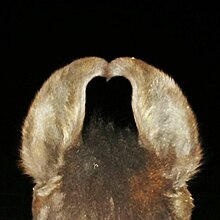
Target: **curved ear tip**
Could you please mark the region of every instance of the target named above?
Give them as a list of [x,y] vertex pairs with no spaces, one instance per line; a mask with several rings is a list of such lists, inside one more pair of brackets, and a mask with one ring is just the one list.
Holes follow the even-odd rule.
[[117,58],[111,61],[109,64],[108,71],[109,69],[109,75],[111,75],[111,77],[117,76],[121,76],[125,74],[123,72],[128,68],[132,68],[130,67],[136,66],[136,63],[138,59],[136,59],[133,57],[120,57],[118,58]]
[[115,59],[110,62],[110,64],[116,64],[121,65],[123,62],[123,64],[125,63],[129,63],[133,62],[131,63],[139,61],[139,59],[137,59],[134,57],[119,57]]
[[104,71],[106,70],[108,66],[108,62],[104,59],[99,57],[92,56],[90,57],[86,57],[74,60],[70,65],[70,68],[73,68],[75,70],[79,66],[82,72],[83,71],[87,72],[93,70],[100,72],[99,73],[99,74],[104,75],[103,73],[108,71]]
[[90,57],[86,57],[74,60],[73,63],[80,63],[84,64],[88,62],[89,63],[98,63],[96,62],[101,63],[109,63],[104,59],[99,57],[93,56],[88,56]]
[[135,70],[139,69],[140,67],[140,69],[144,67],[147,68],[145,67],[149,67],[155,69],[156,69],[156,68],[146,62],[143,61],[143,60],[133,57],[120,57],[118,58],[117,58],[111,61],[109,67],[111,70],[124,69],[130,67],[135,68]]

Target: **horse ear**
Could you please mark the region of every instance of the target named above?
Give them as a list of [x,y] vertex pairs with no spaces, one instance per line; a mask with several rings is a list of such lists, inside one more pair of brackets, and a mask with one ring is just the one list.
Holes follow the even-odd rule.
[[26,173],[33,177],[36,183],[44,182],[56,176],[59,169],[64,162],[63,159],[64,152],[69,148],[79,144],[80,140],[80,134],[83,124],[85,112],[85,92],[87,84],[93,77],[100,76],[104,76],[107,64],[105,60],[95,57],[91,57],[77,60],[55,72],[44,84],[34,99],[24,123],[23,130],[21,155],[22,161],[22,165],[24,168]]
[[148,64],[140,60],[132,58],[119,58],[112,61],[109,66],[109,75],[114,76],[123,76],[129,80],[132,86],[132,104],[133,112],[139,135],[139,143],[160,160],[171,162],[167,165],[165,176],[173,181],[174,187],[183,187],[193,174],[194,175],[198,168],[202,157],[200,145],[198,138],[198,131],[195,117],[186,99],[177,84],[168,75]]

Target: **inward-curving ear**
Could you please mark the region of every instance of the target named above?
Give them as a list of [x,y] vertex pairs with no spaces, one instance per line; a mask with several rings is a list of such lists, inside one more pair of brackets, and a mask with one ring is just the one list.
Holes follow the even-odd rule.
[[44,84],[38,93],[31,106],[23,127],[23,137],[21,153],[22,163],[26,173],[33,177],[36,183],[43,183],[56,176],[60,168],[64,163],[63,159],[64,153],[68,148],[79,144],[81,138],[80,133],[82,128],[85,112],[85,107],[86,87],[89,81],[94,77],[99,76],[103,76],[106,74],[107,62],[101,58],[91,57],[77,60],[55,72]]
[[114,76],[123,76],[129,80],[132,86],[133,91],[132,98],[132,104],[133,112],[139,135],[139,141],[141,145],[154,154],[163,161],[167,161],[168,166],[165,170],[164,176],[172,180],[173,184],[176,188],[185,186],[187,181],[197,172],[202,157],[200,145],[198,138],[197,122],[187,100],[178,86],[168,75],[148,64],[140,60],[133,58],[119,58],[112,61],[109,66],[109,75]]

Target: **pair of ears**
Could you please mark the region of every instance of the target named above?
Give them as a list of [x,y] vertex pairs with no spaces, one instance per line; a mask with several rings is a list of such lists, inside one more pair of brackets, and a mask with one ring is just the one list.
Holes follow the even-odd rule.
[[72,147],[80,145],[81,135],[85,114],[86,92],[86,88],[89,82],[95,77],[99,76],[104,77],[108,80],[115,76],[122,76],[129,80],[132,87],[132,109],[138,132],[139,143],[162,160],[167,160],[172,155],[175,159],[173,165],[167,169],[167,178],[173,179],[173,184],[177,187],[182,187],[191,177],[196,172],[201,160],[201,151],[200,144],[198,140],[198,131],[195,117],[186,99],[177,84],[168,75],[148,64],[140,60],[132,58],[119,58],[114,60],[109,63],[103,59],[96,57],[90,57],[77,60],[55,72],[44,84],[34,99],[24,123],[22,145],[21,152],[22,164],[27,174],[33,177],[35,182],[39,184],[47,182],[57,176],[60,169],[64,163],[64,153]]

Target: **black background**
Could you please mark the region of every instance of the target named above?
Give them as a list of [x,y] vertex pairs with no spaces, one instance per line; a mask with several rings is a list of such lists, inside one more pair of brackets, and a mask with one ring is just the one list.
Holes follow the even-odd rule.
[[[1,7],[1,76],[1,120],[0,133],[1,137],[0,204],[0,219],[31,219],[31,192],[32,188],[31,179],[23,175],[17,167],[18,151],[21,140],[21,127],[29,106],[36,92],[53,71],[71,62],[75,59],[87,56],[99,56],[109,61],[117,57],[128,56],[139,58],[166,72],[175,79],[187,97],[197,117],[201,136],[201,142],[205,153],[204,164],[198,177],[190,182],[190,189],[195,200],[195,208],[192,219],[220,219],[219,203],[220,199],[219,158],[219,90],[218,66],[219,52],[219,30],[220,26],[219,17],[219,7],[210,1],[195,3],[184,1],[153,1],[115,2],[73,1],[69,3],[61,1],[23,1],[10,3],[6,6]],[[126,85],[121,87],[116,84],[111,93],[122,90],[124,95],[129,94],[126,90]],[[100,99],[105,99],[104,93]]]

